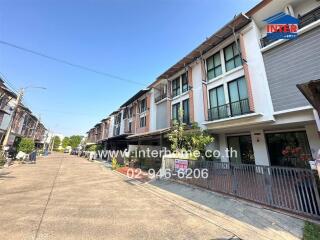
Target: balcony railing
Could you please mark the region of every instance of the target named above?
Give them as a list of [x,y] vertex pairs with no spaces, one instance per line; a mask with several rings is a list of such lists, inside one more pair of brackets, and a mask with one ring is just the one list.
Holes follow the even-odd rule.
[[219,106],[208,109],[208,120],[211,121],[227,118],[246,114],[251,113],[249,102],[249,99],[245,99],[235,102],[233,102]]
[[168,96],[166,93],[163,93],[161,94],[155,98],[155,103],[159,102],[164,99]]
[[[302,16],[298,16],[298,18],[300,21],[299,25],[299,29],[300,29],[320,19],[320,7],[318,7],[314,9],[307,13]],[[264,47],[272,43],[273,42],[277,41],[277,39],[268,39],[266,35],[265,37],[261,38],[261,46]]]

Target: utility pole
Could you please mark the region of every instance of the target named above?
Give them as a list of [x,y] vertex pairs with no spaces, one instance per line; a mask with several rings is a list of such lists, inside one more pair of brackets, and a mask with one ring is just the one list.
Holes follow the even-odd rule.
[[20,104],[21,103],[24,92],[24,88],[22,88],[19,93],[17,97],[16,104],[13,109],[12,115],[6,132],[3,142],[3,147],[6,147],[8,144],[9,138],[12,130],[12,126],[15,119],[16,114],[18,107]]
[[40,122],[41,117],[39,115],[39,118],[37,120],[33,133],[33,140],[34,142],[37,133],[37,129]]

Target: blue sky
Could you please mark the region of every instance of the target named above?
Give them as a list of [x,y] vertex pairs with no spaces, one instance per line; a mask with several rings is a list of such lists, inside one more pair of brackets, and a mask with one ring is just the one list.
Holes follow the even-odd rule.
[[[256,0],[119,0],[0,0],[1,5],[0,14],[0,40],[5,41],[75,63],[106,72],[148,85],[158,76],[192,50],[205,39],[233,18],[235,14],[246,11],[260,1]],[[25,94],[25,103],[36,115],[40,115],[43,122],[52,131],[67,135],[76,134],[83,134],[95,124],[105,117],[138,91],[142,86],[124,82],[55,62],[0,44],[0,71],[17,89],[30,85],[44,86],[48,90],[30,89]]]

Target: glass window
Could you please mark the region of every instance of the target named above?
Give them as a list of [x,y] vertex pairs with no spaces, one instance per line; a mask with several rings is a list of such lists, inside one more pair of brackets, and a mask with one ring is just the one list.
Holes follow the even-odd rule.
[[125,108],[124,110],[123,119],[126,119],[128,116],[128,108]]
[[180,103],[175,103],[177,104],[172,105],[172,120],[178,121],[179,119],[179,115]]
[[187,90],[188,92],[188,77],[187,73],[185,73],[181,76],[182,78],[182,93],[186,92]]
[[174,97],[179,95],[180,93],[180,77],[177,78],[172,81],[172,96]]
[[132,130],[132,122],[129,122],[128,127],[128,132],[131,132]]
[[222,74],[222,68],[221,63],[220,52],[217,53],[207,59],[207,77],[209,80],[214,78]]
[[223,86],[219,86],[219,87],[211,89],[209,92],[209,100],[210,104],[209,115],[209,120],[214,120],[218,119],[225,118],[228,116],[227,111],[227,107],[225,103],[225,99],[224,88]]
[[183,123],[189,124],[190,123],[189,110],[189,99],[187,99],[182,102],[183,114]]
[[251,164],[255,164],[255,158],[253,150],[251,135],[245,135],[243,136],[231,136],[227,137],[228,149],[229,147],[230,153],[230,162],[234,163]]
[[140,117],[140,126],[141,128],[146,126],[146,116],[142,116],[144,117]]
[[132,118],[133,114],[133,107],[130,107],[128,113],[128,118]]
[[313,159],[312,157],[308,141],[307,136],[305,131],[295,131],[297,132],[292,132],[270,133],[266,134],[266,138],[267,142],[269,156],[271,165],[279,166],[296,167],[300,167],[304,168],[309,167],[308,161]]
[[144,99],[140,101],[140,113],[142,113],[146,111],[146,99]]
[[242,62],[239,51],[241,50],[239,49],[238,49],[236,44],[235,42],[225,48],[224,49],[224,55],[225,59],[226,71],[228,71],[242,65]]
[[246,81],[244,77],[238,79],[228,83],[228,87],[230,104],[231,115],[234,116],[245,114],[250,112],[250,109],[248,95]]

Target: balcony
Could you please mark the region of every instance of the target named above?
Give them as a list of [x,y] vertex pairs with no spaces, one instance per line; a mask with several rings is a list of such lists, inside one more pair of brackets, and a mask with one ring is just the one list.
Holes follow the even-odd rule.
[[159,96],[155,97],[155,103],[157,103],[164,99],[168,97],[169,96],[165,93],[160,94]]
[[249,99],[244,99],[239,101],[226,104],[208,109],[208,120],[211,121],[233,117],[251,113],[253,112],[250,110]]
[[[301,16],[299,14],[298,18],[300,21],[299,25],[299,29],[300,29],[320,19],[320,7],[318,7]],[[274,39],[268,39],[266,35],[265,37],[261,38],[261,46],[264,47],[265,47],[273,42],[278,41]]]

